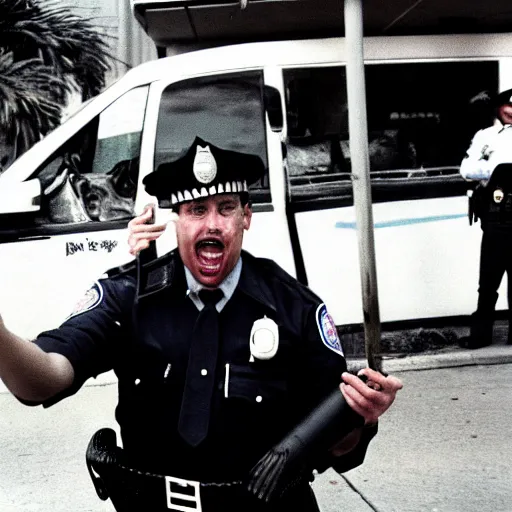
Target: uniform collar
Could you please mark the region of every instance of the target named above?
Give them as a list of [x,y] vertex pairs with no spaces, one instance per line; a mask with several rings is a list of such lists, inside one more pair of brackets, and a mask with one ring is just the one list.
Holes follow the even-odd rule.
[[[242,269],[242,258],[240,257],[235,266],[228,276],[221,283],[218,288],[224,293],[224,297],[216,304],[216,309],[220,312],[233,294],[239,281]],[[184,266],[186,280],[188,288],[188,296],[200,311],[205,306],[197,294],[205,287],[196,280],[188,268]]]
[[260,303],[275,312],[277,310],[273,294],[263,277],[263,273],[258,262],[259,260],[246,251],[242,251],[242,255],[244,262],[243,269],[240,277],[239,288],[242,292]]
[[503,124],[500,119],[496,118],[494,125],[494,126],[499,134],[500,133],[506,129],[510,128],[512,125],[512,124]]
[[[185,267],[176,248],[164,256],[142,266],[139,270],[139,280],[143,281],[139,286],[138,299],[169,289],[173,295],[180,296],[185,295],[190,288],[190,284],[187,279],[186,272],[190,272]],[[264,274],[260,260],[246,251],[242,251],[241,258],[230,275],[234,279],[231,284],[227,284],[229,290],[233,285],[230,298],[237,286],[241,292],[255,300],[267,308],[275,312],[277,308],[273,294],[267,283],[263,278]],[[240,272],[237,279],[236,269],[239,263]],[[226,293],[223,287],[226,280],[219,286]]]

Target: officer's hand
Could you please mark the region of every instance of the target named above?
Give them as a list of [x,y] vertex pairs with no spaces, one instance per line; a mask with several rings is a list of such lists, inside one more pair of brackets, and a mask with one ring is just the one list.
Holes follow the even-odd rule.
[[343,381],[340,385],[340,389],[348,405],[356,412],[365,418],[365,424],[375,423],[378,419],[391,405],[394,401],[397,393],[403,386],[402,382],[397,378],[392,376],[385,376],[380,373],[369,368],[366,368],[358,372],[358,375],[365,375],[368,379],[366,383],[357,377],[346,372],[341,375]]
[[154,205],[148,204],[144,209],[143,213],[131,220],[128,224],[129,237],[128,238],[129,252],[134,256],[138,254],[138,252],[149,247],[150,242],[160,237],[166,228],[166,224],[148,224],[153,217]]

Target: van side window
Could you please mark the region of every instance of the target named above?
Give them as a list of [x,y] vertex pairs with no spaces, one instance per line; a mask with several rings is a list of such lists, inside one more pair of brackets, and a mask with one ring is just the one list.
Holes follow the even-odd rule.
[[41,181],[43,191],[40,216],[36,220],[37,225],[114,221],[133,217],[133,213],[138,175],[141,138],[148,91],[148,86],[133,89],[118,99],[92,120],[74,136],[39,170],[33,175]]
[[436,173],[447,175],[458,172],[458,168],[476,130],[492,125],[492,109],[481,106],[473,99],[483,91],[492,92],[498,90],[498,61],[481,62],[439,62],[392,64],[370,64],[365,67],[371,171],[408,170],[419,170],[429,175]]
[[[474,99],[483,91],[491,92],[498,90],[498,61],[475,62],[440,62],[367,64],[365,68],[367,104],[370,170],[372,182],[372,198],[374,202],[465,194],[465,188],[457,170],[475,131],[492,123],[492,111]],[[323,207],[347,205],[352,203],[351,171],[345,67],[283,69],[288,134],[286,160],[292,203],[303,204],[304,210],[314,206],[310,202],[322,203]]]
[[[260,70],[250,72],[195,78],[172,84],[165,88],[162,95],[157,127],[154,169],[158,169],[160,164],[173,161],[182,156],[197,136],[215,145],[226,149],[258,155],[267,167],[265,115],[263,97],[263,74]],[[251,186],[250,192],[253,203],[267,203],[271,201],[268,173],[257,183]]]

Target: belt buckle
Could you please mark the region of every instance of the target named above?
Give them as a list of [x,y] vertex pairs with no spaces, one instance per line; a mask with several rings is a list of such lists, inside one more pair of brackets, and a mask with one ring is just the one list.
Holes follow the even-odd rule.
[[[202,509],[200,495],[200,483],[195,481],[186,480],[174,477],[166,476],[165,478],[166,486],[167,508],[174,511],[185,512],[202,512]],[[173,484],[183,488],[182,490],[193,490],[193,494],[188,494],[174,490],[173,489]],[[182,502],[190,502],[190,504],[176,503],[176,499]]]

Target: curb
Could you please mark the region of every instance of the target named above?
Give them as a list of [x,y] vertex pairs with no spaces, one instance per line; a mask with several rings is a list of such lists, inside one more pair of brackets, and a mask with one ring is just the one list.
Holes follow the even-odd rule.
[[[471,350],[454,348],[452,351],[439,353],[412,355],[407,355],[403,357],[383,356],[383,369],[389,373],[426,370],[479,365],[512,364],[512,345],[490,345],[492,346]],[[366,366],[366,360],[361,358],[350,358],[348,361],[349,366],[360,367]]]

